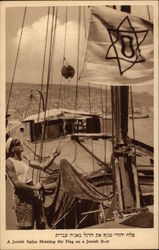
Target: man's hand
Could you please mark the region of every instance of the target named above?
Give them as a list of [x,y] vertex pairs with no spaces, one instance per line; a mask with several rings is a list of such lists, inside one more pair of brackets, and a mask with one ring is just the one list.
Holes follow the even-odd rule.
[[34,190],[38,191],[42,188],[42,184],[41,183],[37,183],[34,187]]
[[34,195],[39,198],[41,197],[40,191],[43,189],[41,188],[43,188],[41,183],[37,183],[34,187]]

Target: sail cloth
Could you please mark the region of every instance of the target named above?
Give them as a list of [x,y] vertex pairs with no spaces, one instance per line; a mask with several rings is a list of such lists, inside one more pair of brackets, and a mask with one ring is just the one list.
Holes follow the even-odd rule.
[[108,197],[100,192],[97,188],[86,180],[82,178],[80,174],[75,170],[67,160],[63,159],[60,163],[59,176],[57,182],[57,186],[55,192],[55,193],[52,199],[52,203],[49,208],[45,209],[48,211],[46,213],[49,226],[52,228],[54,228],[58,222],[71,211],[75,205],[77,201],[81,200],[89,201],[94,203],[103,204],[107,207],[109,207],[109,204]]
[[115,10],[109,7],[99,6],[91,7],[91,18],[88,38],[85,56],[80,78],[82,80],[87,82],[108,85],[144,85],[153,83],[153,24],[149,21],[136,16]]

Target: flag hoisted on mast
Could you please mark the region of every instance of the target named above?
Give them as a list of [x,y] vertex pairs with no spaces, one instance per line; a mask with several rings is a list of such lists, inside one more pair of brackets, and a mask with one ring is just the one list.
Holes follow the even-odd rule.
[[81,73],[80,79],[92,83],[114,85],[138,85],[153,84],[153,78],[153,26],[152,22],[136,16],[118,11],[108,7],[94,6],[96,7],[91,7],[91,18],[88,38],[85,56],[83,66]]

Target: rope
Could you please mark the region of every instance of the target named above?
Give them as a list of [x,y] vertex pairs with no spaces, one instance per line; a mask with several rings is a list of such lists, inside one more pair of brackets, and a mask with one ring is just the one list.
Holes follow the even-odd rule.
[[112,148],[114,154],[115,137],[114,139],[114,87],[111,87],[111,93],[112,107]]
[[85,36],[85,40],[87,38],[86,25],[86,17],[85,6],[83,6],[84,18],[84,24]]
[[39,103],[35,96],[33,94],[32,98],[36,101],[34,102],[38,103],[38,107],[39,105]]
[[[103,100],[102,86],[103,85],[100,85],[101,95],[101,103],[102,117],[104,116]],[[104,161],[106,164],[106,140],[104,140]],[[107,132],[107,114],[106,116],[106,134]],[[107,85],[106,87],[106,97],[107,99]],[[104,128],[105,123],[104,125],[104,119],[103,122],[103,130]],[[107,104],[107,100],[106,99],[106,104]],[[107,107],[106,105],[106,109],[107,111]]]
[[61,73],[60,85],[59,89],[59,93],[57,105],[57,108],[59,108],[59,104],[61,96],[61,92],[62,84],[62,78],[63,80],[62,75]]
[[151,20],[149,8],[149,6],[147,4],[147,8],[148,16],[149,20]]
[[[51,32],[50,45],[50,47],[49,52],[50,50],[49,57],[48,69],[47,82],[47,87],[46,94],[45,103],[44,118],[44,122],[42,134],[42,138],[40,150],[40,162],[42,162],[43,152],[43,147],[46,131],[46,114],[47,108],[48,98],[49,82],[50,78],[51,56],[52,47],[53,31],[53,22],[54,18],[52,16]],[[39,170],[38,172],[37,170],[36,182],[39,182],[40,180],[41,170]],[[54,6],[53,8],[53,15],[54,13]]]
[[[114,131],[114,87],[111,87],[111,98],[112,106],[111,104],[112,108],[112,153],[113,151],[112,156],[112,171],[114,177],[115,173],[114,175],[115,171],[115,166],[114,151],[115,144]],[[115,196],[115,188],[116,190],[115,186],[115,182],[113,182],[113,193]]]
[[[63,55],[63,59],[62,68],[64,66],[65,60],[66,46],[66,40],[67,28],[68,14],[68,6],[66,6],[66,10],[65,21],[65,28],[64,43],[64,49],[63,53],[64,57]],[[57,105],[57,108],[59,108],[59,104],[61,96],[62,83],[63,77],[61,73],[60,86],[59,93]]]
[[101,93],[100,91],[101,95],[101,105],[102,115],[102,117],[104,113],[103,104],[103,100],[102,89],[102,85],[100,85],[100,87]]
[[91,112],[91,96],[90,83],[88,83],[88,90],[89,100],[89,104],[90,114]]
[[[132,88],[130,85],[130,90],[131,102],[131,106],[132,116],[132,120],[133,134],[133,139],[135,139],[135,128],[134,119],[134,115],[133,100],[132,92]],[[138,182],[138,188],[135,184],[135,187],[138,191],[140,194],[142,198],[143,204],[144,202],[142,191],[140,186]],[[137,170],[136,158],[135,156],[135,160],[134,165]],[[134,153],[136,157],[136,148],[134,148]],[[137,173],[137,177],[139,180],[138,175],[138,171]]]
[[[82,222],[88,217],[88,214],[86,214],[79,222],[75,229],[77,229]],[[94,205],[94,202],[93,202],[89,211],[91,211]]]
[[[68,17],[68,5],[66,8],[66,21],[65,30],[64,45],[64,52],[63,65],[64,67],[65,61],[67,65],[66,56],[66,41],[67,35],[66,37],[67,31],[67,23],[68,19],[67,21]],[[65,85],[62,87],[64,87],[63,90],[63,103],[65,103]]]
[[[107,103],[108,97],[108,95],[107,86],[105,86],[106,97],[105,100],[106,106],[105,104],[106,111],[105,109],[106,121],[106,135],[108,131],[107,128],[107,113],[108,115],[107,110],[108,107],[107,106],[108,101]],[[107,140],[105,140],[105,145],[104,143],[105,149],[105,159],[104,160],[106,164],[106,156],[107,144]]]
[[[52,66],[51,71],[50,87],[49,96],[49,108],[51,105],[50,104],[52,99],[51,96],[52,96],[52,92],[53,86],[55,86],[53,79],[53,74],[54,70],[53,72],[54,67]],[[55,20],[54,33],[56,33],[55,30],[56,32],[57,25],[57,21],[58,7],[56,7],[55,12]],[[52,61],[52,65],[54,64],[53,49],[52,52],[51,56],[53,63]],[[55,35],[54,38],[53,44],[55,44]]]
[[28,113],[29,106],[31,106],[32,100],[32,95],[30,95],[30,99],[29,97],[28,102],[25,114],[25,119]]
[[[56,6],[54,16],[54,28],[53,35],[54,33],[53,40],[53,50],[52,48],[50,57],[52,60],[50,66],[50,74],[49,85],[48,98],[48,102],[47,106],[51,107],[50,106],[51,102],[52,97],[51,99],[52,93],[52,86],[54,71],[53,72],[54,66],[54,55],[53,55],[55,43],[56,32],[57,24],[57,13],[58,11]],[[46,126],[47,130],[48,128],[48,126],[47,127],[48,122],[47,120],[46,123],[47,128]]]
[[[42,70],[41,83],[40,94],[41,92],[40,98],[38,112],[38,122],[39,124],[40,115],[40,111],[42,95],[43,88],[44,74],[45,65],[46,57],[47,42],[48,38],[48,34],[49,20],[50,11],[50,7],[48,7],[47,21],[46,30],[45,43],[44,50],[43,63]],[[35,141],[34,156],[34,161],[37,155],[37,140]],[[32,176],[32,180],[34,179],[35,171],[33,167]],[[35,179],[38,179],[38,174],[37,172],[37,178]],[[40,160],[41,162],[42,160],[42,156]]]
[[[44,128],[43,143],[44,141],[47,130],[46,132],[46,128],[48,128],[47,123],[48,125],[48,121],[46,119],[46,114],[48,103],[49,89],[50,85],[51,73],[51,71],[53,76],[53,74],[52,67],[53,69],[52,65],[54,65],[54,59],[53,54],[55,46],[56,29],[57,27],[57,8],[55,7],[53,7],[53,13],[54,19],[52,19],[52,27],[51,32],[50,49],[49,59],[48,72],[47,83],[46,100],[45,105],[44,122]],[[42,144],[42,147],[41,156],[43,152],[43,146]]]
[[78,87],[79,73],[79,57],[80,43],[80,32],[81,18],[81,7],[79,7],[78,23],[78,36],[77,45],[78,45],[77,52],[77,76],[76,74],[77,78],[76,81],[76,85],[75,100],[75,110],[77,110],[77,103],[78,91]]
[[54,70],[53,72],[54,66],[54,61],[55,63],[53,53],[54,52],[55,40],[56,35],[57,21],[57,16],[58,10],[56,6],[55,10],[55,14],[54,25],[54,30],[53,34],[54,32],[53,43],[53,48],[51,52],[52,64],[51,62],[52,68],[51,66],[51,71],[50,75],[51,75],[49,82],[50,82],[50,86],[48,87],[50,87],[49,94],[49,105],[50,107],[52,92],[52,85],[51,83],[53,82],[52,78],[53,80]]
[[[50,43],[49,54],[48,72],[47,78],[47,82],[46,95],[45,102],[44,119],[44,125],[42,137],[41,150],[41,162],[42,160],[43,150],[43,146],[46,133],[46,129],[47,123],[46,118],[46,114],[48,103],[49,89],[50,81],[52,61],[52,56],[55,44],[55,34],[57,18],[57,12],[54,6],[52,9],[53,14],[52,12],[53,18],[52,16],[51,33]],[[37,174],[37,178],[40,182],[41,173],[41,169]],[[42,200],[41,200],[43,212],[44,217],[45,215]]]
[[[105,91],[106,95],[105,100],[105,111],[106,121],[106,125],[105,123],[106,127],[106,135],[107,133],[107,98],[108,100],[107,91],[107,86],[105,86]],[[106,156],[107,144],[107,140],[105,140],[104,143],[104,149],[105,151],[104,160],[106,164]]]
[[[91,112],[91,98],[90,87],[90,83],[88,84],[89,98],[89,102],[90,114]],[[94,153],[93,140],[91,137],[92,152],[93,155]],[[94,157],[92,155],[93,168],[93,172],[94,170]],[[92,131],[91,130],[91,132],[92,132]]]
[[68,89],[67,95],[68,105],[69,107],[69,103],[70,93],[70,85],[69,83],[68,87],[67,91]]
[[[41,157],[42,159],[43,151],[43,145],[46,133],[46,115],[48,100],[49,86],[50,80],[51,64],[51,58],[52,46],[53,38],[54,24],[53,26],[54,22],[54,18],[52,17],[51,32],[50,45],[49,52],[50,50],[49,55],[48,71],[47,78],[46,94],[45,103],[44,119],[44,124],[42,136],[41,151]],[[53,7],[53,16],[54,16],[55,11],[55,7]]]
[[72,207],[60,218],[56,221],[52,229],[55,229],[57,224],[69,214],[71,210],[73,210],[76,204],[76,203],[72,206],[74,207]]
[[[71,165],[76,161],[78,152],[77,149],[77,145],[75,140],[73,140],[74,148],[74,154],[75,156],[72,162],[71,161]],[[83,173],[88,174],[88,173],[78,166],[76,162],[76,167],[82,171]],[[70,154],[69,153],[69,155],[70,155]]]
[[15,64],[14,68],[13,73],[11,84],[11,86],[8,99],[6,113],[7,114],[8,112],[10,100],[13,87],[13,84],[15,76],[17,65],[19,54],[20,48],[22,37],[24,25],[26,14],[27,7],[25,7],[24,12],[22,24],[22,28],[21,30],[19,42],[18,47],[17,53],[16,57]]
[[[41,86],[40,91],[42,96],[43,89],[44,79],[44,73],[46,58],[46,52],[47,46],[48,36],[49,20],[50,11],[50,7],[48,7],[47,22],[46,28],[45,43],[44,51],[43,60],[42,72],[41,81]],[[38,112],[38,121],[39,123],[40,115],[40,111],[41,101],[42,97],[40,97],[40,100]],[[37,141],[35,144],[35,152],[36,154],[37,146]],[[46,108],[44,107],[43,107],[44,109]]]
[[132,120],[133,134],[133,139],[135,139],[135,128],[134,117],[134,113],[133,100],[132,92],[132,88],[130,85],[130,92],[131,102],[131,106]]
[[[57,22],[57,18],[58,8],[56,8],[55,11],[55,19],[54,24],[55,22],[54,29],[54,34],[55,34],[53,38],[53,45],[55,45],[55,38],[56,34]],[[54,60],[53,53],[54,49],[52,49],[51,56],[52,59],[53,57],[52,61],[52,65],[54,66]],[[61,143],[62,137],[60,137],[59,140],[58,144],[56,148],[57,150],[59,148]],[[52,83],[53,73],[53,69],[54,67],[52,67],[51,70],[51,81]],[[49,97],[52,97],[51,96],[51,87],[49,93],[50,93]],[[50,99],[52,98],[48,98]]]
[[71,165],[76,161],[77,155],[77,146],[74,141],[73,139],[74,149],[74,158],[72,162],[71,161]]
[[[48,97],[49,91],[50,79],[51,73],[52,57],[53,49],[55,38],[54,31],[55,33],[55,19],[56,21],[55,14],[55,7],[53,7],[53,14],[54,18],[52,18],[52,24],[51,33],[50,46],[49,61],[48,68],[47,83],[46,95],[45,104],[45,116],[46,114],[46,112],[48,104]],[[44,117],[46,118],[46,116]]]
[[[36,154],[35,153],[27,144],[23,142],[23,145],[27,148],[35,155],[38,157],[40,156]],[[28,161],[30,160],[28,159],[27,159]],[[25,157],[26,159],[26,156]],[[33,170],[34,170],[34,169],[33,168]]]

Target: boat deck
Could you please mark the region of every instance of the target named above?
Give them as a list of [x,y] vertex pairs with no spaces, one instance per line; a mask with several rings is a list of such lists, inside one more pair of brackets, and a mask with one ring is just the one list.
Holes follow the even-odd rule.
[[153,213],[151,212],[144,212],[146,213],[142,213],[131,215],[128,216],[123,218],[110,221],[89,227],[90,228],[106,229],[107,228],[140,228],[152,228],[153,226]]
[[[61,159],[67,159],[72,165],[76,170],[84,176],[87,176],[93,172],[95,172],[99,175],[105,175],[105,170],[101,163],[96,160],[98,159],[93,158],[91,154],[90,154],[78,143],[74,140],[71,139],[71,136],[66,136],[62,138],[52,141],[48,141],[44,144],[44,148],[43,155],[46,161],[48,158],[57,147],[59,147],[61,154],[56,158],[55,163],[59,165]],[[97,158],[104,162],[105,158],[108,165],[110,163],[111,156],[112,152],[112,148],[111,141],[108,140],[106,144],[102,139],[94,140],[86,138],[81,138],[80,141],[82,144],[95,154]],[[6,229],[16,229],[16,219],[14,211],[12,208],[13,200],[12,201],[13,193],[13,188],[7,177],[6,184],[6,212],[7,216],[6,221]],[[34,143],[24,142],[23,140],[24,146],[24,150],[23,155],[25,156],[24,161],[27,162],[26,158],[30,160],[34,160],[34,156],[31,150],[34,151],[35,145]],[[149,182],[148,185],[141,185],[142,193],[153,193],[153,185]],[[146,165],[148,161],[147,156],[141,159]],[[107,186],[105,192],[112,192],[112,186],[111,188]],[[40,142],[37,145],[37,154],[40,149]],[[106,223],[106,228],[109,228],[110,222]],[[107,154],[105,156],[103,153],[106,147]],[[36,182],[36,169],[34,174]],[[120,224],[119,227],[125,227],[124,225]],[[99,227],[99,225],[95,225],[94,227]],[[116,222],[113,227],[117,226]],[[105,225],[101,225],[104,229]],[[142,173],[139,175],[143,175]],[[140,158],[139,161],[140,163]]]

